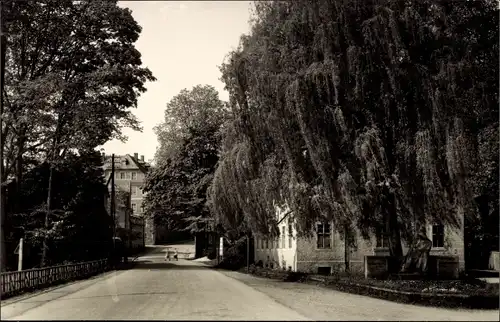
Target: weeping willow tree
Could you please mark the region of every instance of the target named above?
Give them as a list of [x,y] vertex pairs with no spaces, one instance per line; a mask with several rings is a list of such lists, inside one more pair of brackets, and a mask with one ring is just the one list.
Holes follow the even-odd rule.
[[463,224],[460,212],[475,216],[476,210],[470,201],[488,189],[487,179],[477,180],[483,171],[480,150],[488,161],[488,172],[498,166],[498,154],[485,156],[482,146],[498,143],[498,74],[498,11],[496,1],[464,1],[460,2],[410,1],[323,0],[294,2],[256,2],[251,35],[242,37],[239,48],[231,54],[221,69],[235,117],[223,147],[222,155],[210,191],[211,210],[231,227],[242,225],[264,235],[277,234],[274,204],[288,204],[300,234],[308,234],[314,222],[321,218],[333,220],[335,229],[353,239],[357,230],[366,238],[381,228],[387,231],[391,255],[402,256],[402,241],[412,242],[417,225],[432,221],[458,227]]

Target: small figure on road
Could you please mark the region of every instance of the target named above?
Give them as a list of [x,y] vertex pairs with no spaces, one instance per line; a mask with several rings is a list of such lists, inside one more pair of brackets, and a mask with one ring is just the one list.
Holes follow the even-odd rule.
[[169,260],[168,261],[172,260],[170,258],[170,251],[168,247],[166,250],[165,261]]
[[176,247],[174,250],[174,258],[177,262],[178,260],[178,251]]

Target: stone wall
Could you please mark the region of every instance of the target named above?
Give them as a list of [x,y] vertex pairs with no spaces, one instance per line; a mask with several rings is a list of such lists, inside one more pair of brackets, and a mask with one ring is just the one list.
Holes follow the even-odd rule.
[[[346,269],[346,260],[345,243],[344,238],[337,232],[332,233],[332,247],[327,249],[317,249],[317,243],[316,236],[309,238],[301,238],[298,243],[297,252],[297,262],[298,270],[304,272],[316,273],[319,267],[331,267],[331,272],[344,272]],[[364,256],[373,254],[373,246],[371,241],[366,241],[358,234],[355,238],[355,247],[351,247],[348,254],[349,264],[349,272],[356,274],[362,274],[364,271]]]
[[331,267],[331,271],[343,271],[345,267],[344,260],[344,242],[337,233],[333,232],[331,240],[331,248],[322,249],[317,247],[317,240],[316,236],[309,238],[300,238],[298,242],[297,253],[297,267],[298,271],[312,273],[317,273],[319,267]]

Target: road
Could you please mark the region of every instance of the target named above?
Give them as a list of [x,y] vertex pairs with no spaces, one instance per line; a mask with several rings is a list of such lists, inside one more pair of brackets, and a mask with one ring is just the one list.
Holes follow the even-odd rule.
[[25,297],[2,301],[1,310],[2,320],[140,320],[327,320],[494,320],[498,321],[498,311],[484,311],[450,310],[401,304],[349,294],[337,292],[312,285],[273,281],[235,272],[215,271],[196,262],[185,260],[174,262],[164,262],[162,248],[156,248],[155,252],[138,259],[139,263],[134,269],[116,272],[110,272],[88,280],[76,282]]

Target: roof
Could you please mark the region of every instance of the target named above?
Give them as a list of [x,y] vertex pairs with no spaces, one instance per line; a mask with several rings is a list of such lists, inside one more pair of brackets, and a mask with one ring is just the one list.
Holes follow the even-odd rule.
[[[150,166],[147,162],[144,162],[135,158],[131,155],[129,154],[125,154],[127,155],[115,155],[115,158],[125,158],[132,162],[133,166],[138,169],[142,172],[145,173],[149,170]],[[107,155],[106,157],[105,155],[105,162],[104,168],[109,169],[109,165],[107,168],[106,163],[106,161],[110,161],[111,156]]]
[[146,173],[150,167],[150,166],[147,162],[143,162],[128,154],[125,156],[128,156],[140,170],[144,173]]

